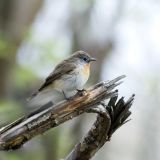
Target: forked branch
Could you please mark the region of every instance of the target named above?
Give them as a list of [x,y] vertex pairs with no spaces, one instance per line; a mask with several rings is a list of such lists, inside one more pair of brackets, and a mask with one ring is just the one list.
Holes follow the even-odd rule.
[[[89,159],[103,146],[105,142],[109,140],[112,135],[120,126],[124,124],[131,113],[129,109],[133,101],[133,96],[125,103],[122,97],[117,103],[118,94],[118,90],[112,90],[117,86],[122,83],[121,79],[122,79],[126,76],[121,76],[107,82],[102,82],[91,87],[82,95],[78,94],[74,96],[70,101],[64,101],[54,105],[54,104],[50,102],[36,111],[31,113],[0,129],[0,150],[4,150],[15,149],[19,148],[23,144],[31,139],[35,136],[40,134],[65,122],[86,112],[91,112],[98,113],[97,119],[88,133],[83,140],[76,145],[76,146],[66,159],[67,160],[76,160],[81,159],[85,160]],[[111,99],[107,105],[103,101],[107,99]]]
[[74,148],[65,160],[88,160],[93,157],[98,150],[108,141],[109,141],[113,133],[120,127],[127,122],[128,122],[127,118],[129,117],[131,113],[129,110],[131,106],[134,99],[134,95],[132,95],[126,102],[123,100],[123,96],[117,103],[117,100],[118,96],[112,97],[107,105],[106,106],[104,102],[101,107],[91,108],[86,110],[89,112],[94,112],[98,114],[97,118],[93,125],[89,131],[82,140],[78,143],[76,145]]

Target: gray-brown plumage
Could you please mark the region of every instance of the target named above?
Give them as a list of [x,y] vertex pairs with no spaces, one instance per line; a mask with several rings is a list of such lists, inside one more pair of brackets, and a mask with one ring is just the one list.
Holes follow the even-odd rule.
[[[65,96],[69,95],[70,97],[70,94],[73,90],[74,92],[78,89],[83,89],[84,84],[85,84],[89,77],[90,71],[90,62],[96,60],[93,58],[91,58],[89,54],[83,51],[77,51],[71,56],[67,59],[58,64],[53,71],[45,80],[45,81],[38,90],[37,92],[32,95],[31,99],[34,99],[39,96],[39,97],[37,100],[41,100],[41,101],[45,98],[47,98],[48,101],[48,96],[53,96],[54,94],[52,95],[51,92],[52,92],[56,93],[54,91],[63,93],[63,96],[65,93]],[[47,94],[49,93],[50,95]],[[39,95],[44,95],[42,96]]]

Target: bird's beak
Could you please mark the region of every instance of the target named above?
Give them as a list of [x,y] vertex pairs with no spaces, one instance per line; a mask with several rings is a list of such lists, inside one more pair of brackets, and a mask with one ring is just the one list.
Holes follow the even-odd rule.
[[94,58],[90,58],[90,61],[96,61],[98,60]]

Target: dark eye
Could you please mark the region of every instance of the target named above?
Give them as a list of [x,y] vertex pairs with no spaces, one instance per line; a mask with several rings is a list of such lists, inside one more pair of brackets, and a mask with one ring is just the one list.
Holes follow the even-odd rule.
[[87,62],[88,62],[88,59],[85,57],[82,59]]

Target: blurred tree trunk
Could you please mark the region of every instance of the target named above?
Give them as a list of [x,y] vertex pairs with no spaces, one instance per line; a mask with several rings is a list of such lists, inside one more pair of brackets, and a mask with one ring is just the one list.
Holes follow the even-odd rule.
[[0,82],[0,99],[2,99],[11,96],[13,83],[12,80],[12,72],[14,68],[15,64],[15,59],[17,50],[25,35],[37,12],[41,6],[43,1],[41,0],[33,0],[35,1],[29,0],[25,1],[19,0],[1,0],[0,3],[0,45],[1,43],[0,52],[0,73],[1,77]]
[[[89,35],[85,34],[90,25],[90,20],[93,12],[92,12],[96,1],[92,1],[88,6],[85,11],[84,9],[82,12],[75,10],[73,6],[70,14],[71,15],[70,19],[70,23],[73,35],[72,44],[72,51],[83,50],[87,52],[92,56],[98,59],[97,60],[92,66],[91,71],[91,77],[89,81],[91,84],[96,83],[100,80],[102,68],[105,61],[107,57],[109,57],[112,52],[111,52],[114,48],[114,42],[113,37],[114,27],[117,23],[119,18],[120,18],[123,4],[121,2],[117,2],[116,14],[115,15],[110,23],[108,27],[110,29],[106,31],[110,36],[106,37],[105,41],[99,40],[101,39],[95,39],[94,35]],[[82,126],[84,125],[85,117],[82,118],[76,121],[73,128],[72,133],[73,137],[75,135],[74,140],[75,138],[75,144],[77,140],[79,140],[82,135]],[[85,43],[82,41],[85,40]]]
[[[104,59],[109,54],[112,49],[112,41],[107,41],[109,42],[104,43],[104,45],[99,44],[97,40],[93,41],[96,43],[90,42],[86,43],[85,44],[84,46],[83,39],[88,39],[85,34],[81,34],[84,33],[85,33],[86,28],[88,28],[92,12],[93,6],[94,8],[95,1],[93,1],[84,12],[84,9],[83,12],[78,12],[72,8],[71,11],[70,15],[71,15],[70,19],[70,23],[73,34],[72,43],[72,53],[78,50],[82,50],[87,52],[92,56],[98,59],[97,60],[92,66],[91,71],[91,77],[94,77],[88,81],[92,84],[98,82],[100,79],[101,72]],[[74,137],[74,140],[75,142],[81,138],[82,134],[82,127],[84,123],[85,117],[78,119],[75,123],[71,132]],[[79,25],[81,26],[79,29]],[[94,75],[93,73],[94,71]]]

